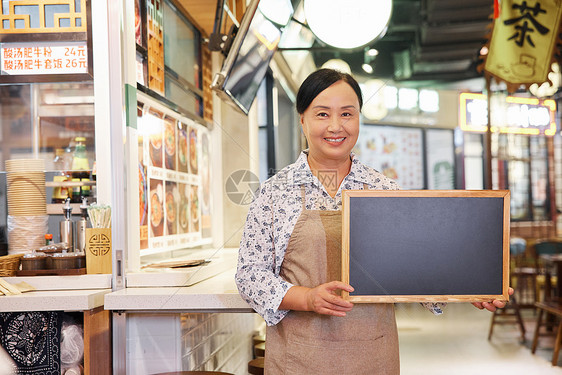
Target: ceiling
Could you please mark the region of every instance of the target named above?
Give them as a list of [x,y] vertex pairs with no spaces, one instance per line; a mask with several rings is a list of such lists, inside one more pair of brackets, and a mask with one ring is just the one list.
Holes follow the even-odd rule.
[[[475,69],[479,62],[479,52],[485,41],[491,19],[493,0],[394,0],[392,15],[387,32],[381,39],[369,44],[380,53],[373,62],[374,72],[370,75],[374,78],[390,79],[407,84],[418,86],[464,80],[481,76]],[[315,61],[318,67],[336,54],[349,63],[353,72],[365,75],[361,67],[364,57],[363,50],[357,52],[329,50],[317,40],[312,48]]]
[[[358,51],[339,50],[325,45],[319,40],[315,41],[310,51],[318,68],[327,60],[337,57],[341,58],[349,63],[353,72],[366,78],[392,79],[405,85],[420,86],[462,81],[480,76],[476,69],[480,49],[485,41],[491,19],[493,0],[393,0],[393,11],[387,32],[381,39],[369,44],[380,53],[373,62],[374,72],[368,76],[361,68],[364,56],[363,48]],[[217,1],[176,0],[207,38],[212,32]],[[291,0],[295,9],[305,0]],[[229,0],[239,4],[241,0]]]

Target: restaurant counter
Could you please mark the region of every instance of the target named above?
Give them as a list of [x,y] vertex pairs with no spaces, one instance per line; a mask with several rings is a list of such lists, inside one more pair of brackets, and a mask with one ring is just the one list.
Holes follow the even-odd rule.
[[20,313],[38,311],[53,311],[76,312],[80,313],[82,322],[84,345],[83,365],[85,374],[111,374],[112,370],[111,357],[112,353],[111,314],[103,306],[105,295],[111,292],[111,275],[81,275],[77,276],[45,276],[23,277],[7,277],[3,279],[13,284],[25,281],[37,290],[18,295],[0,296],[0,313]]
[[101,275],[53,276],[7,277],[3,278],[8,282],[14,284],[25,282],[36,289],[31,292],[26,292],[19,295],[5,296],[0,296],[0,312],[39,311],[78,311],[91,310],[103,306],[104,300],[104,296],[111,291],[111,275]]
[[249,312],[253,311],[238,293],[234,280],[235,267],[231,268],[219,274],[190,286],[180,287],[131,287],[110,293],[105,296],[105,310],[137,312],[143,311],[174,312]]

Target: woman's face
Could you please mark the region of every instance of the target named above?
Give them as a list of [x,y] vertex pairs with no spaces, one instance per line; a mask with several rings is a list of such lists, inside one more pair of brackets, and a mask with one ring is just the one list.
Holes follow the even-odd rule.
[[359,121],[360,115],[359,102],[356,92],[344,81],[338,81],[327,88],[318,95],[300,117],[302,127],[310,148],[309,153],[319,160],[335,160],[348,158],[351,151],[357,140],[359,132]]

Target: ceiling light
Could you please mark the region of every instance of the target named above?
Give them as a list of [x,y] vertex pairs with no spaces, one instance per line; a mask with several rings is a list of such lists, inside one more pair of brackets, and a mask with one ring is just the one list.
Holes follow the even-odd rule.
[[362,110],[362,114],[368,119],[377,121],[383,119],[388,113],[385,103],[385,91],[386,83],[377,79],[371,79],[361,85],[364,99],[364,102]]
[[264,16],[272,22],[278,25],[283,26],[287,25],[291,18],[293,14],[293,8],[290,0],[261,0],[258,7]]
[[352,49],[366,45],[376,39],[382,37],[385,33],[390,19],[392,8],[392,0],[348,0],[344,4],[339,0],[304,0],[304,9],[308,26],[318,39],[327,44],[337,48]]
[[339,59],[333,59],[326,61],[322,66],[322,68],[326,68],[338,70],[338,71],[346,73],[351,74],[351,69],[348,63],[343,60]]
[[379,52],[378,50],[371,48],[367,48],[365,53],[366,53],[367,56],[374,57],[378,56]]
[[535,96],[540,98],[544,97],[548,97],[554,95],[558,90],[560,86],[561,82],[561,77],[560,68],[559,64],[555,62],[551,66],[552,71],[548,73],[548,77],[550,81],[544,82],[540,86],[536,83],[532,84],[529,88],[530,93]]
[[371,74],[372,74],[374,70],[372,66],[371,65],[367,63],[363,63],[362,66],[362,68],[366,73]]

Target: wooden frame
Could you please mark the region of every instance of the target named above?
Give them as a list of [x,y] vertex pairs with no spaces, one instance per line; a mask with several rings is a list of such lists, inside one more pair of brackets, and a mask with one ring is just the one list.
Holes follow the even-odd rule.
[[[91,81],[93,78],[93,52],[92,27],[91,0],[83,0],[83,6],[85,7],[86,19],[86,31],[81,31],[77,28],[67,30],[43,29],[45,30],[29,29],[21,29],[21,32],[0,32],[0,45],[3,43],[30,43],[53,42],[86,42],[88,67],[86,73],[68,74],[43,74],[9,75],[0,75],[0,84],[5,83],[37,83]],[[34,4],[26,4],[25,5],[31,6]]]
[[[342,281],[351,284],[355,289],[354,293],[342,292],[344,298],[355,303],[434,302],[473,302],[497,300],[509,301],[509,258],[510,192],[506,190],[481,190],[477,191],[461,190],[412,190],[406,191],[348,190],[343,192],[342,225]],[[430,285],[431,291],[445,289],[446,293],[424,293],[409,290],[425,284]],[[352,246],[368,244],[369,252],[359,252]],[[448,290],[449,285],[461,285],[460,292]],[[373,271],[378,267],[384,267],[375,272],[380,276],[373,279]],[[387,232],[395,230],[400,235],[393,237]],[[361,198],[361,205],[356,204],[355,198]],[[479,267],[470,268],[471,261]],[[401,284],[396,289],[393,283]],[[445,259],[444,263],[439,264],[440,259]],[[370,264],[376,264],[369,271]],[[404,207],[405,203],[414,207]],[[445,223],[437,228],[437,223]],[[352,212],[356,217],[353,223]],[[491,283],[486,280],[494,277]],[[381,249],[384,245],[391,248]],[[430,225],[426,230],[423,225]],[[376,206],[381,209],[372,210]],[[454,259],[453,263],[446,259]]]

